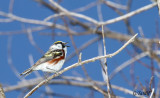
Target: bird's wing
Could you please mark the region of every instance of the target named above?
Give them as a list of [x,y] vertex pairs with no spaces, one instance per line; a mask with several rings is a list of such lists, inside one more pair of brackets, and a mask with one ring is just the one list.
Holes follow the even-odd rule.
[[58,57],[59,56],[63,55],[63,51],[61,50],[56,50],[52,51],[49,51],[44,54],[33,66],[34,67],[41,64],[51,60]]

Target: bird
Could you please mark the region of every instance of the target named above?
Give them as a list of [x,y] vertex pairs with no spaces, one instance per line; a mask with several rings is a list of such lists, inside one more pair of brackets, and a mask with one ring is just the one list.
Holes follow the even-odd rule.
[[70,47],[68,46],[67,46],[67,42],[59,41],[57,41],[53,43],[50,47],[48,51],[33,65],[28,69],[21,73],[20,76],[27,76],[31,73],[36,70],[40,70],[44,72],[53,73],[55,73],[59,71],[62,67],[65,61],[66,56],[67,52],[67,47]]

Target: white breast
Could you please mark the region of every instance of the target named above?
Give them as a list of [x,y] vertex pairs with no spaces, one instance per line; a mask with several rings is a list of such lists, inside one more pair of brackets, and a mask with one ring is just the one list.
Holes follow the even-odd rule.
[[44,63],[43,63],[34,68],[33,70],[41,70],[45,72],[47,72],[54,73],[58,71],[62,68],[62,64],[63,65],[65,60],[61,60],[56,64],[53,63],[53,64],[46,63],[48,62]]

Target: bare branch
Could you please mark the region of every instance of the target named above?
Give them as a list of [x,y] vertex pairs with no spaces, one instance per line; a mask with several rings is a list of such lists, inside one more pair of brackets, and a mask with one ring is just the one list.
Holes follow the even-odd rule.
[[124,49],[127,45],[134,41],[135,37],[139,34],[136,34],[127,42],[118,50],[110,55],[110,57],[114,56]]
[[160,0],[157,0],[159,12],[159,16],[160,14]]
[[0,85],[0,98],[6,98],[1,84]]
[[151,4],[150,4],[141,8],[138,9],[129,13],[119,17],[111,19],[105,22],[101,22],[100,25],[106,25],[114,23],[120,21],[124,19],[126,19],[140,13],[147,10],[152,8],[156,6],[157,4],[158,3],[153,3]]
[[8,14],[4,12],[0,11],[0,15],[6,17],[10,18],[10,19],[22,22],[27,23],[41,25],[43,25],[52,27],[53,26],[60,29],[65,30],[66,28],[61,25],[55,24],[54,24],[51,22],[47,22],[33,19],[29,19],[20,17],[10,13]]
[[[62,11],[64,11],[57,16],[66,15],[68,15],[78,17],[86,20],[95,24],[96,25],[100,26],[101,25],[106,25],[114,23],[120,21],[124,19],[126,19],[142,12],[152,8],[156,6],[157,4],[158,3],[153,3],[138,9],[122,16],[108,20],[104,22],[99,22],[96,20],[90,17],[80,14],[72,12],[70,12],[61,6],[57,4],[57,3],[52,0],[50,0],[51,3],[57,7]],[[53,16],[49,18],[51,18],[56,16]]]
[[143,53],[142,53],[138,55],[133,58],[132,58],[129,60],[125,62],[116,68],[110,75],[110,79],[111,79],[119,72],[123,69],[128,66],[132,63],[138,60],[139,59],[140,59],[150,54],[148,53],[150,52],[145,52]]
[[[36,86],[28,93],[25,95],[25,98],[27,98],[28,97],[40,87],[45,84],[52,79],[69,70],[76,67],[80,66],[80,64],[79,63],[75,63],[75,64],[69,66],[58,72],[53,75],[42,81]],[[118,50],[115,52],[111,54],[102,56],[98,56],[87,60],[82,61],[81,64],[82,65],[90,62],[94,62],[95,61],[103,58],[107,58],[112,57],[116,55],[121,51],[129,44],[132,42],[133,42],[134,38],[138,35],[137,34],[135,35],[127,42]]]
[[13,11],[14,0],[10,0],[9,8],[9,12],[12,13]]
[[[87,81],[86,80],[86,79],[79,77],[63,76],[62,79],[56,79],[49,81],[49,84],[53,85],[60,84],[75,86],[90,88],[93,88],[94,84]],[[19,90],[23,88],[30,87],[32,87],[37,84],[44,79],[40,77],[38,78],[36,78],[32,79],[19,82],[17,85],[10,86],[4,87],[4,91],[7,92],[15,90]],[[111,85],[112,88],[120,91],[127,94],[133,95],[133,91],[130,90],[116,85]],[[101,86],[105,86],[108,85],[104,82],[96,81],[91,81],[93,82],[97,85]],[[136,97],[141,97],[137,95],[136,95]]]
[[8,39],[8,43],[7,50],[8,60],[7,58],[9,66],[13,72],[16,76],[18,78],[21,80],[21,76],[20,78],[19,73],[13,64],[11,53],[12,48],[11,50],[12,44],[12,36],[9,36]]
[[154,93],[154,88],[152,88],[152,92],[151,93],[150,98],[154,98],[152,97]]
[[122,5],[108,0],[103,0],[103,2],[112,7],[119,9],[126,10],[128,8],[124,5]]
[[[104,80],[105,80],[107,84],[108,96],[110,98],[111,98],[110,90],[111,92],[110,82],[108,74],[107,60],[107,58],[104,58],[104,63],[101,65],[104,67],[101,67],[105,69],[102,70],[102,73],[106,74],[105,75]],[[102,35],[103,41],[104,51],[104,55],[106,55],[106,47],[105,42],[104,33],[103,24],[102,26]],[[104,71],[105,70],[105,73]]]

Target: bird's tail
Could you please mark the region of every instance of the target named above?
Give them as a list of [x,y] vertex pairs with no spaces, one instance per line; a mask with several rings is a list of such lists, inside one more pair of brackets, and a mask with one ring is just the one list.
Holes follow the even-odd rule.
[[29,75],[30,73],[34,71],[32,68],[30,68],[24,71],[24,72],[19,75],[22,76],[22,75],[25,76]]

